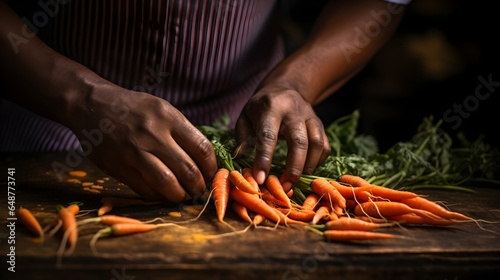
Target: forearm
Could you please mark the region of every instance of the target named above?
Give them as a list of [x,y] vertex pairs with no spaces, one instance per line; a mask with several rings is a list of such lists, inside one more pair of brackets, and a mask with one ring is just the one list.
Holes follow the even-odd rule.
[[389,3],[379,0],[364,0],[360,1],[331,1],[327,3],[316,23],[306,43],[277,66],[263,82],[259,88],[276,85],[296,90],[302,95],[305,100],[312,104],[316,104],[334,92],[363,68],[373,56],[387,41],[391,37],[399,23],[403,14],[404,6]]
[[92,88],[92,84],[101,80],[98,76],[83,66],[59,54],[47,46],[30,31],[19,17],[9,8],[4,3],[0,2],[0,59],[2,63],[0,67],[0,74],[5,83],[7,92],[5,97],[36,113],[69,126],[72,113],[76,106],[84,104],[86,95]]

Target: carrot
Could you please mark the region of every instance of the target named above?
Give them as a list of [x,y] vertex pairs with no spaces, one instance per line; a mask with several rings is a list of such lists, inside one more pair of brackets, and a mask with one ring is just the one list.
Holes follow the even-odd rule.
[[108,236],[112,235],[117,236],[126,235],[136,233],[144,232],[152,230],[158,228],[158,225],[154,224],[131,224],[127,223],[123,224],[119,223],[118,224],[114,224],[98,231],[93,237],[90,242],[90,247],[94,253],[98,253],[95,247],[97,240],[102,236]]
[[[287,203],[280,200],[273,196],[267,188],[263,186],[260,187],[261,194],[261,198],[266,202],[271,202],[279,206],[286,207],[288,208],[288,204]],[[303,206],[296,204],[291,204],[292,207],[298,208],[302,208]]]
[[253,169],[247,167],[242,170],[242,174],[243,176],[250,184],[255,190],[258,194],[259,192],[259,186],[254,177],[253,176]]
[[448,226],[453,225],[459,223],[459,222],[455,220],[451,220],[442,218],[436,219],[431,218],[424,215],[420,215],[411,213],[409,214],[405,214],[397,216],[387,217],[387,219],[396,221],[402,224],[422,225],[443,226]]
[[384,239],[388,239],[396,237],[395,235],[383,233],[367,231],[353,230],[326,230],[324,233],[325,239],[333,241],[344,241],[361,240]]
[[386,218],[392,216],[397,216],[410,213],[421,214],[429,217],[438,219],[439,217],[427,211],[418,209],[414,209],[405,204],[397,202],[377,201],[367,202],[357,205],[354,210],[355,214],[359,216],[365,215],[382,218]]
[[69,231],[68,236],[67,244],[71,247],[75,247],[78,236],[78,232],[77,232],[75,215],[73,211],[71,209],[75,207],[71,207],[68,209],[69,208],[64,208],[59,211],[59,217],[62,222],[62,228],[65,233]]
[[[277,213],[280,219],[279,218],[279,223],[287,225],[287,224],[291,224],[308,225],[305,222],[289,218],[288,215],[285,214],[279,210],[284,208],[277,208],[272,206],[274,205],[270,205],[273,210]],[[293,209],[283,209],[289,212],[286,213],[288,213]]]
[[286,215],[290,218],[295,220],[304,221],[311,221],[314,217],[316,213],[314,211],[310,210],[301,210],[303,211],[294,208],[290,209],[282,208],[275,208],[277,209],[281,212]]
[[262,215],[258,214],[254,216],[253,221],[254,226],[256,226],[262,223],[265,219],[266,218]]
[[289,198],[286,193],[285,193],[283,188],[278,177],[277,176],[270,174],[272,175],[269,175],[266,181],[266,185],[270,193],[279,200],[280,200],[285,203],[288,208],[292,208],[292,206]]
[[383,224],[379,224],[371,222],[368,222],[357,219],[344,217],[340,217],[339,219],[332,221],[327,222],[326,225],[326,229],[329,230],[355,230],[370,231],[377,228],[385,226],[392,225],[393,224],[387,223]]
[[288,197],[289,198],[291,198],[292,197],[294,192],[293,189],[293,188],[289,190],[286,194]]
[[355,196],[355,188],[351,186],[345,186],[336,181],[332,181],[329,181],[330,184],[337,189],[337,190],[344,198],[349,199],[353,199]]
[[302,206],[302,210],[310,210],[314,211],[316,207],[318,204],[320,197],[319,195],[315,193],[312,193],[308,195],[304,201]]
[[346,175],[342,175],[339,179],[340,182],[351,185],[353,187],[358,188],[356,187],[370,186],[371,184],[369,183],[364,179],[358,176],[351,175],[345,174]]
[[369,216],[357,216],[353,218],[356,219],[368,222],[380,224],[384,224],[388,222],[385,219],[377,218]]
[[316,212],[311,222],[313,225],[317,224],[319,221],[327,219],[330,217],[330,210],[328,206],[320,206]]
[[346,209],[346,204],[345,199],[339,192],[336,188],[331,185],[326,179],[322,178],[317,178],[311,183],[311,187],[315,193],[321,196],[324,196],[332,205],[334,204],[338,204],[342,209]]
[[253,223],[253,222],[248,213],[248,211],[246,207],[237,202],[233,202],[232,205],[233,210],[237,213],[236,214],[244,220],[250,222],[248,223]]
[[412,192],[406,191],[400,191],[380,186],[370,185],[371,186],[366,186],[356,189],[356,195],[362,200],[368,201],[373,197],[378,197],[387,200],[400,202],[403,199],[418,197],[418,195]]
[[259,194],[259,192],[255,189],[254,188],[251,183],[247,181],[243,175],[237,170],[234,170],[230,172],[229,177],[232,184],[237,188],[245,192],[252,194]]
[[16,216],[18,221],[26,227],[27,229],[38,237],[40,237],[43,241],[44,233],[38,221],[29,210],[25,208],[22,208],[17,211]]
[[356,200],[352,199],[346,199],[346,208],[349,209],[354,209],[358,204],[358,202]]
[[462,214],[455,212],[448,211],[448,210],[434,202],[422,197],[413,197],[415,198],[403,199],[401,202],[413,208],[418,209],[426,210],[437,215],[438,216],[446,219],[469,220],[473,219]]
[[230,192],[230,197],[235,201],[241,204],[247,208],[247,209],[252,211],[276,222],[280,221],[280,216],[265,202],[257,196],[243,191],[237,188],[232,188]]
[[224,168],[220,168],[216,174],[212,182],[213,198],[218,218],[220,222],[223,222],[224,217],[226,212],[231,186],[229,178],[229,170]]
[[145,201],[141,199],[135,198],[131,198],[111,197],[104,197],[100,200],[103,205],[98,209],[98,216],[100,216],[110,212],[114,207],[124,207],[140,205],[143,206],[156,205],[162,203],[159,201]]
[[84,171],[75,170],[77,171],[72,171],[68,172],[70,176],[79,177],[84,177],[88,174]]

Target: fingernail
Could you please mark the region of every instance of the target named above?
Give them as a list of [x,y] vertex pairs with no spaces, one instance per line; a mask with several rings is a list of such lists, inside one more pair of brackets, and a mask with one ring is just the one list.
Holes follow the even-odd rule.
[[260,185],[264,184],[265,180],[265,172],[261,170],[257,173],[255,180],[256,178],[257,183]]
[[282,185],[285,192],[288,192],[292,187],[292,183],[287,181],[288,182],[284,182]]

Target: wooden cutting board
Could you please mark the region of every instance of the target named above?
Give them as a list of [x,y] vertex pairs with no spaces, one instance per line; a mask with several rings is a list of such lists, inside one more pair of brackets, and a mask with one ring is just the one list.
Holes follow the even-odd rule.
[[[500,188],[478,187],[476,194],[435,190],[417,191],[434,201],[445,201],[451,209],[475,218],[492,222],[467,223],[443,228],[429,227],[395,227],[382,230],[404,237],[399,239],[350,243],[325,242],[322,237],[299,226],[280,226],[273,231],[271,224],[231,236],[214,236],[233,231],[229,227],[222,225],[217,221],[213,205],[209,203],[205,211],[197,221],[183,224],[183,228],[171,226],[145,233],[127,236],[102,238],[97,243],[98,254],[94,254],[89,247],[89,242],[95,232],[103,227],[93,224],[80,229],[77,247],[73,254],[62,256],[60,268],[56,264],[61,234],[46,238],[43,244],[32,238],[25,228],[17,224],[15,230],[15,273],[8,271],[10,247],[7,243],[9,237],[7,199],[2,198],[0,212],[3,223],[1,234],[2,279],[230,279],[375,279],[494,279],[500,270]],[[78,180],[100,186],[86,189],[79,183],[66,181],[74,178],[65,173],[60,180],[52,166],[55,161],[65,163],[67,154],[50,153],[31,155],[2,155],[1,165],[3,196],[7,198],[7,168],[15,168],[16,189],[15,208],[24,207],[30,209],[44,227],[56,218],[55,207],[75,201],[83,202],[82,210],[97,210],[103,196],[137,197],[129,188],[103,173],[87,160],[83,160],[76,169],[86,171],[88,175]],[[121,208],[113,209],[112,214],[128,216],[145,220],[157,218],[175,222],[187,221],[195,217],[203,201],[188,201],[179,205],[167,204]],[[237,230],[243,230],[248,225],[230,211],[225,220]],[[78,220],[96,216],[96,212],[90,212]],[[180,217],[170,216],[180,213]]]

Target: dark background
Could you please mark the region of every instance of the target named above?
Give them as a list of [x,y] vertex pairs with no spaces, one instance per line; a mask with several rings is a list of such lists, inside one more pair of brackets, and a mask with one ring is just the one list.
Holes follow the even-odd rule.
[[[315,108],[325,126],[337,118],[350,113],[355,109],[359,109],[361,115],[359,133],[375,135],[382,152],[398,141],[407,141],[416,131],[423,118],[432,115],[437,119],[443,118],[444,113],[456,104],[462,105],[468,97],[474,96],[476,87],[480,84],[478,75],[487,79],[490,74],[493,81],[500,82],[498,51],[499,24],[497,18],[498,11],[486,1],[434,0],[412,0],[399,27],[393,37],[361,72],[339,91]],[[453,137],[461,130],[472,141],[483,135],[488,144],[499,146],[500,140],[498,134],[500,87],[486,99],[479,102],[479,106],[463,119],[460,125],[455,122],[444,122],[442,128]],[[287,0],[282,4],[284,33],[289,51],[299,46],[307,37],[308,31],[322,7],[325,1],[311,1]],[[482,93],[487,94],[483,87]]]

